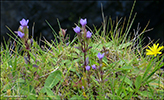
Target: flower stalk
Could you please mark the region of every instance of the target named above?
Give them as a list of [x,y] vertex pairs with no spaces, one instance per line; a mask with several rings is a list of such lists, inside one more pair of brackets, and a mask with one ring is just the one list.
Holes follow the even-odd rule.
[[24,49],[26,53],[27,51],[27,58],[25,57],[26,62],[29,63],[30,63],[30,56],[29,51],[31,50],[32,42],[33,44],[33,39],[29,39],[29,29],[27,28],[29,28],[28,24],[29,20],[25,20],[24,17],[20,22],[21,25],[19,26],[18,31],[15,31],[15,34],[16,32],[19,37],[20,37],[23,44],[24,46],[25,44],[25,48]]

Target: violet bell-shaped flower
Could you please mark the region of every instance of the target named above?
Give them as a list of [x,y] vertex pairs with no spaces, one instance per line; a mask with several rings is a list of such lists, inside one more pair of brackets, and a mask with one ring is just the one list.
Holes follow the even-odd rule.
[[100,54],[102,53],[98,53],[97,57],[101,60],[104,56],[105,54],[106,53]]
[[96,64],[92,65],[92,69],[96,69],[96,65],[94,65]]
[[87,20],[85,19],[81,19],[80,22],[81,25],[84,26],[87,24]]
[[92,33],[89,31],[87,31],[86,37],[89,38],[91,38]]
[[74,28],[73,29],[76,33],[80,33],[80,27],[77,26]]
[[26,26],[29,27],[27,25],[29,21],[28,19],[27,21],[23,18],[20,22],[21,26],[26,27]]
[[19,31],[17,31],[18,36],[21,38],[25,37],[24,36],[24,33],[23,33]]
[[85,67],[88,72],[90,70],[90,66],[87,66]]

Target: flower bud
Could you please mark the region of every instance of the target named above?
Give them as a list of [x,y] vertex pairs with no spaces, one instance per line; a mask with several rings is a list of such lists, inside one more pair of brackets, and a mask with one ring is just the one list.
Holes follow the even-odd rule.
[[91,38],[92,33],[89,31],[87,31],[86,37],[89,38]]

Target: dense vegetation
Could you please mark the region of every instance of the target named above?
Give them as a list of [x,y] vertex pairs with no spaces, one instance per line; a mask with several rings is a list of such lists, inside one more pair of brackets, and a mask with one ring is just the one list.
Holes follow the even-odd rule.
[[131,27],[136,15],[131,19],[132,11],[127,23],[125,18],[123,22],[122,19],[114,21],[110,18],[108,21],[103,15],[103,25],[98,29],[94,26],[93,32],[87,25],[87,19],[80,19],[73,29],[77,35],[72,41],[69,40],[69,36],[66,34],[67,30],[61,28],[59,21],[58,22],[60,30],[58,34],[57,34],[48,21],[46,21],[52,30],[55,38],[51,43],[44,39],[44,46],[40,46],[33,38],[29,38],[28,24],[29,20],[21,19],[18,31],[13,32],[9,27],[7,27],[15,37],[10,37],[15,41],[11,44],[10,40],[1,46],[1,99],[9,98],[10,99],[58,99],[160,99],[164,99],[164,76],[163,72],[160,68],[164,65],[162,61],[164,57],[160,52],[164,47],[155,42],[151,41],[146,47],[143,47],[142,42],[144,32],[148,31],[146,26],[144,30],[140,31],[139,25],[134,32],[130,32]]

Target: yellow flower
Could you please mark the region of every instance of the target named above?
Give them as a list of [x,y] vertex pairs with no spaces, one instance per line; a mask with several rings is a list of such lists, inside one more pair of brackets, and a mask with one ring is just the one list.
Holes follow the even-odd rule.
[[102,63],[102,67],[106,67],[106,64],[104,63]]
[[88,98],[86,94],[84,93],[86,92],[83,92],[83,96],[87,98]]
[[[159,42],[157,45],[155,44],[154,43],[152,47],[148,46],[150,48],[145,50],[147,51],[146,54],[147,55],[153,55],[157,56],[157,54],[161,54],[163,52],[159,52],[160,50],[164,48],[163,46],[160,46],[158,49]],[[149,49],[150,49],[150,50],[149,51]]]

